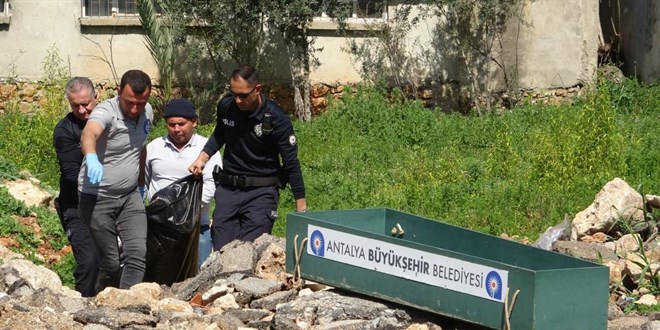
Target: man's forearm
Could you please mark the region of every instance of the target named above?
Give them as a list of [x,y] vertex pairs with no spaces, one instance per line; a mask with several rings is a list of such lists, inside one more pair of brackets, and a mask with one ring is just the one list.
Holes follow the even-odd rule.
[[84,156],[91,153],[96,153],[96,146],[98,138],[103,131],[103,129],[98,123],[92,122],[88,122],[82,132],[81,137],[81,151]]

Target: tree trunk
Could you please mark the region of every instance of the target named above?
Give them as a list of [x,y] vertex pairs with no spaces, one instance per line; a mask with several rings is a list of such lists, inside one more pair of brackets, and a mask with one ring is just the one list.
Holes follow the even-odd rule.
[[309,71],[309,67],[306,62],[306,57],[300,58],[296,57],[297,52],[296,45],[287,45],[290,61],[289,63],[292,81],[292,87],[294,91],[294,100],[295,114],[298,119],[306,122],[311,120],[311,107],[310,94]]

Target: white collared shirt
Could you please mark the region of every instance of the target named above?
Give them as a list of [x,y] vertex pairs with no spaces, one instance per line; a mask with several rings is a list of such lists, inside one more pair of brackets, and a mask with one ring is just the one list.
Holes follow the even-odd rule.
[[[145,170],[147,191],[148,200],[159,190],[167,186],[173,182],[183,177],[190,175],[188,168],[198,157],[208,139],[194,132],[193,135],[188,143],[179,150],[170,140],[168,135],[163,136],[153,140],[147,146],[147,154]],[[222,168],[222,163],[220,153],[215,153],[206,164],[203,173],[204,178],[202,200],[200,225],[209,225],[209,218],[210,204],[215,192],[215,185],[212,174],[213,169],[217,164]]]

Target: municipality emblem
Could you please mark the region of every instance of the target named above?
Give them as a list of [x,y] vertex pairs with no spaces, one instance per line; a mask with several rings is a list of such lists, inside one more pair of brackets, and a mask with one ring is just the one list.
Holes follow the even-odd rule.
[[324,246],[325,240],[323,234],[318,230],[314,230],[311,235],[309,240],[312,253],[316,256],[324,257]]
[[502,280],[499,274],[496,271],[492,271],[487,274],[486,279],[486,289],[487,293],[490,297],[502,301]]
[[144,133],[148,135],[149,132],[151,127],[151,122],[148,118],[144,123],[143,127]]

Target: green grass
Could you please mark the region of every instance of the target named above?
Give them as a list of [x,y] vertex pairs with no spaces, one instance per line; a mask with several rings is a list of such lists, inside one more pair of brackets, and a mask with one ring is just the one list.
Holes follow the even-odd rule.
[[[660,88],[656,85],[645,86],[627,81],[622,86],[602,84],[597,91],[571,105],[552,106],[527,104],[501,115],[465,116],[432,112],[413,102],[394,102],[366,88],[347,93],[342,103],[332,103],[329,112],[307,124],[295,122],[300,148],[300,155],[306,182],[309,209],[318,210],[388,207],[496,235],[505,233],[536,238],[546,228],[561,221],[565,213],[574,214],[587,207],[604,184],[616,177],[621,177],[634,187],[642,186],[646,192],[660,192],[660,178],[653,174],[660,161],[660,150],[650,147],[659,144],[660,121],[658,116]],[[289,192],[284,192],[279,213],[284,214],[293,210],[293,200]],[[284,233],[284,220],[276,224],[276,234]]]

